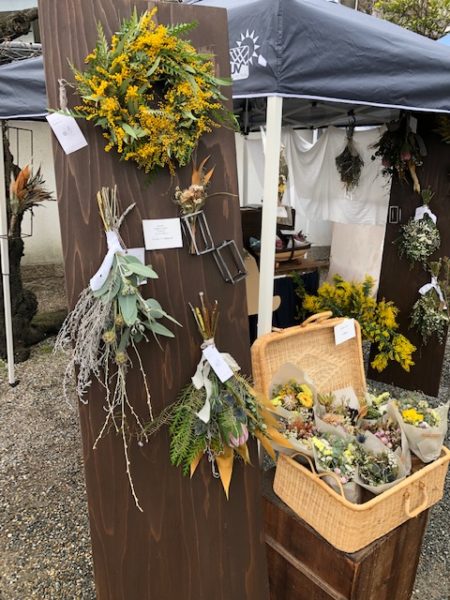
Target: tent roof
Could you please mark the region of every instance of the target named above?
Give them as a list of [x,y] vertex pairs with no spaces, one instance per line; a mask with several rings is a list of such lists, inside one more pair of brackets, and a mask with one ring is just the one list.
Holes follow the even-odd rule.
[[[432,112],[450,112],[450,52],[447,47],[382,20],[324,0],[186,0],[192,4],[223,7],[228,10],[230,56],[233,78],[233,92],[236,110],[250,114],[251,128],[265,120],[265,97],[278,94],[288,99],[285,103],[284,119],[286,124],[312,126],[344,123],[349,109],[354,110],[360,124],[388,121],[393,115],[394,108]],[[47,112],[47,104],[42,57],[14,62],[0,67],[0,119],[30,118],[35,119],[43,118]],[[252,98],[250,112],[246,98]]]
[[42,56],[13,62],[0,66],[0,119],[43,119],[47,113],[47,101]]
[[234,98],[266,97],[272,95],[315,101],[321,101],[432,112],[450,112],[450,52],[445,46],[388,22],[325,0],[187,0],[193,4],[227,8],[228,16]]

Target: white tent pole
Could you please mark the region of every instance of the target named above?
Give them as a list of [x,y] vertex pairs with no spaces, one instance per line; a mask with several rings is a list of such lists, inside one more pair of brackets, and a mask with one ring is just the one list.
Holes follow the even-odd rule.
[[15,385],[14,354],[10,288],[9,261],[7,210],[6,202],[5,183],[4,151],[3,142],[3,122],[0,128],[0,240],[1,262],[1,270],[2,276],[5,324],[7,351],[8,379],[10,385]]
[[264,180],[260,264],[258,327],[258,336],[270,332],[272,327],[273,293],[275,262],[275,248],[278,192],[279,162],[281,139],[282,111],[283,101],[281,97],[270,96],[267,100],[266,132]]

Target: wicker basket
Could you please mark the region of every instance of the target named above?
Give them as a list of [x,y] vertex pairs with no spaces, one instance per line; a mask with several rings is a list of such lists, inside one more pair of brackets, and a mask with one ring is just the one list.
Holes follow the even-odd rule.
[[[416,516],[442,499],[445,478],[450,458],[450,451],[443,446],[441,458],[417,471],[389,490],[360,505],[351,503],[325,483],[318,475],[293,459],[281,454],[278,459],[274,483],[274,491],[289,507],[335,547],[346,552],[355,552],[391,531],[407,520]],[[288,362],[295,364],[309,375],[319,392],[325,393],[351,385],[359,395],[364,391],[366,386],[363,365],[360,328],[356,322],[356,337],[336,346],[333,328],[344,319],[330,319],[331,313],[321,313],[310,318],[300,326],[265,335],[258,339],[252,347],[253,373],[257,389],[268,395],[271,380],[280,366]]]

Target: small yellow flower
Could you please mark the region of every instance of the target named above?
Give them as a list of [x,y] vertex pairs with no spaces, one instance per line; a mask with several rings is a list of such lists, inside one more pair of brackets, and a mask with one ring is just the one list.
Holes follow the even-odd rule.
[[409,408],[411,409],[406,409],[402,410],[402,416],[405,423],[411,424],[415,426],[416,426],[424,420],[424,416],[423,414],[418,412],[415,408]]

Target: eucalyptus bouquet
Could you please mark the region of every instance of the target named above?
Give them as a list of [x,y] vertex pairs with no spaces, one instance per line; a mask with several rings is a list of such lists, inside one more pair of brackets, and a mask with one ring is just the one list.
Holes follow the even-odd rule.
[[86,394],[93,380],[97,380],[105,390],[105,420],[94,445],[94,450],[100,439],[112,428],[122,436],[126,468],[132,493],[137,507],[142,510],[135,492],[131,475],[128,443],[135,427],[142,437],[148,440],[144,426],[128,393],[126,381],[128,372],[136,365],[140,372],[150,418],[154,419],[147,379],[138,346],[141,341],[148,342],[151,335],[159,344],[158,336],[174,337],[173,333],[162,323],[164,319],[179,325],[177,321],[165,312],[157,300],[143,297],[141,285],[143,279],[157,279],[157,273],[126,250],[119,236],[119,229],[125,217],[134,205],[129,206],[124,213],[120,215],[116,189],[103,188],[97,195],[98,210],[105,230],[108,244],[108,252],[99,270],[92,278],[89,286],[82,292],[76,305],[66,319],[56,340],[55,349],[70,348],[71,356],[64,379],[64,390],[75,367],[77,371],[77,393],[81,402],[87,403]]
[[430,262],[429,267],[431,273],[432,279],[431,283],[424,286],[419,290],[420,297],[414,304],[411,315],[411,327],[414,327],[421,335],[425,344],[435,335],[440,343],[444,343],[447,335],[447,332],[450,321],[450,315],[447,300],[450,289],[450,260],[447,256],[438,261]]
[[410,219],[406,224],[401,227],[401,235],[398,241],[398,247],[400,256],[408,259],[412,266],[416,262],[420,262],[425,268],[428,258],[440,247],[441,241],[439,230],[436,224],[436,218],[427,207],[435,194],[428,189],[421,192],[424,207],[419,207],[420,213]]

